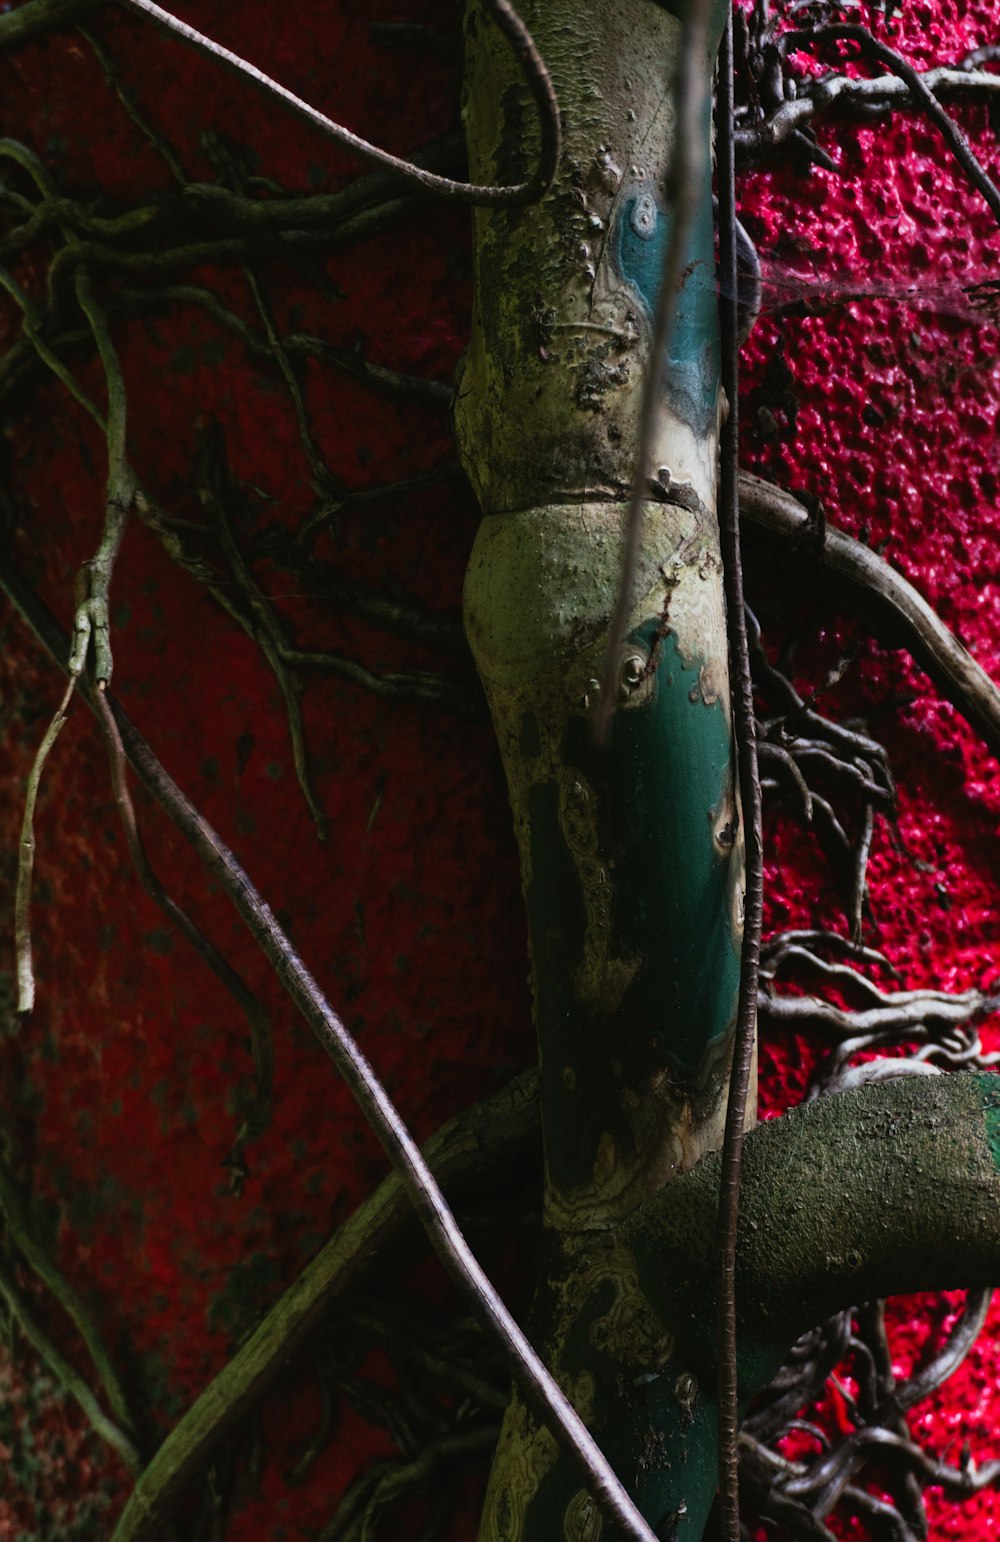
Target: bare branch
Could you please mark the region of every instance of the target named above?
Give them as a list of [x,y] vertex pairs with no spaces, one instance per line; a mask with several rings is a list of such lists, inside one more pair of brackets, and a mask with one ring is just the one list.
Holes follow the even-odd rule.
[[509,186],[478,186],[435,175],[374,146],[332,120],[235,53],[202,34],[150,0],[120,0],[125,6],[146,16],[281,101],[297,115],[360,158],[391,171],[395,176],[423,191],[455,201],[482,207],[517,206],[537,201],[550,189],[559,160],[561,133],[558,106],[549,76],[529,32],[507,0],[484,0],[484,8],[510,44],[518,60],[540,117],[541,137],[538,167],[529,181]]
[[[797,80],[796,96],[785,101],[760,123],[741,123],[734,132],[737,150],[750,157],[770,150],[788,141],[821,114],[837,107],[874,113],[918,105],[909,83],[900,74],[865,78],[831,74],[815,79]],[[1000,97],[1000,75],[983,70],[966,70],[960,67],[936,67],[919,73],[923,85],[937,100],[995,100]]]
[[[1000,756],[1000,690],[963,647],[917,590],[873,551],[828,523],[823,547],[815,556],[816,575],[828,580],[897,641],[889,645],[905,646],[996,756]],[[796,542],[811,532],[811,514],[794,496],[748,473],[740,474],[741,513],[764,533]]]

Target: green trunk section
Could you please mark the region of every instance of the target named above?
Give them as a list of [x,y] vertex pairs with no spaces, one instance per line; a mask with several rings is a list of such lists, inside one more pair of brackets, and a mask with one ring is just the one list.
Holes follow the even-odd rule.
[[618,504],[577,504],[488,518],[481,527],[466,581],[466,625],[489,698],[508,779],[528,911],[541,1065],[549,1224],[573,1231],[614,1226],[670,1177],[689,1167],[721,1138],[739,974],[743,856],[733,779],[724,615],[715,521],[705,510],[649,505],[640,570],[646,593],[636,606],[617,672],[617,708],[607,748],[594,745],[593,723],[621,557],[623,511]]

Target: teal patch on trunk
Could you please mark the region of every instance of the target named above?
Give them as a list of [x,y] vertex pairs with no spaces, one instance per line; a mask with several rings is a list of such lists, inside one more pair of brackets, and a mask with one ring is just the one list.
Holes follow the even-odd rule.
[[[715,275],[712,199],[709,191],[698,203],[690,228],[668,352],[662,371],[664,395],[677,415],[700,435],[706,435],[714,426],[717,410],[720,372],[720,347]],[[624,201],[617,223],[616,262],[619,273],[639,294],[651,317],[654,313],[674,216],[660,207],[656,190],[651,183]]]

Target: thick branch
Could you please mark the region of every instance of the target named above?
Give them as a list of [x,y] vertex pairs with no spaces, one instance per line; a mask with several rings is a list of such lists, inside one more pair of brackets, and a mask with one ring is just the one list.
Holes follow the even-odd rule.
[[[809,1103],[756,1128],[744,1143],[737,1282],[744,1392],[765,1385],[794,1337],[841,1307],[890,1294],[992,1285],[1000,1276],[1000,1079],[992,1074],[958,1073],[878,1083]],[[636,1212],[630,1228],[647,1294],[688,1349],[709,1363],[714,1357],[712,1303],[716,1294],[711,1224],[718,1204],[719,1158],[714,1153]]]

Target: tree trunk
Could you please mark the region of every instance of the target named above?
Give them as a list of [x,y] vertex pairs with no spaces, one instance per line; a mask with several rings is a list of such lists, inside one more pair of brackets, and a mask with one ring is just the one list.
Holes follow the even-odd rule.
[[[681,21],[645,0],[616,0],[595,10],[569,0],[540,0],[525,16],[551,72],[564,121],[565,149],[556,186],[531,209],[476,213],[474,329],[455,407],[459,447],[485,513],[466,577],[465,622],[499,737],[517,833],[530,931],[546,1164],[546,1280],[535,1306],[535,1330],[557,1375],[624,1474],[645,1442],[663,1450],[677,1440],[697,1466],[705,1452],[704,1501],[711,1502],[712,1418],[642,1288],[621,1228],[638,1206],[720,1144],[732,1053],[742,925],[743,846],[734,769],[725,620],[715,506],[720,397],[711,182],[699,186],[666,364],[631,612],[616,671],[616,709],[607,747],[594,744],[594,722],[622,572],[624,523],[635,465],[658,286],[674,214],[669,190]],[[599,1520],[580,1484],[557,1460],[555,1444],[515,1398],[507,1414],[481,1532],[488,1539],[595,1535]],[[511,54],[474,5],[467,15],[466,121],[472,177],[488,182],[520,179],[536,132]],[[656,1524],[683,1509],[690,1474],[673,1461],[644,1460],[633,1489]],[[699,1529],[706,1510],[689,1502],[690,1525]]]
[[[721,413],[710,177],[698,190],[661,391],[641,543],[607,744],[595,743],[594,723],[622,573],[625,517],[638,449],[642,382],[649,367],[657,290],[673,217],[671,180],[680,20],[647,0],[612,0],[595,11],[572,0],[537,0],[524,14],[550,70],[564,118],[565,150],[556,185],[538,206],[475,214],[475,326],[455,405],[459,447],[484,513],[465,582],[465,622],[499,738],[516,829],[529,922],[545,1155],[545,1234],[532,1336],[659,1536],[700,1538],[715,1493],[714,1259],[718,1158],[731,1065],[743,914],[743,840],[735,772],[716,508],[716,467]],[[742,1236],[740,1373],[744,1397],[768,1383],[797,1333],[834,1308],[881,1292],[992,1278],[995,1243],[984,1225],[997,1174],[982,1119],[991,1091],[964,1077],[952,1087],[869,1088],[755,1135]],[[480,1533],[483,1542],[592,1542],[607,1528],[553,1439],[514,1395],[500,1437]],[[519,181],[532,161],[535,126],[513,59],[473,2],[468,12],[466,125],[474,179]],[[948,1253],[943,1215],[926,1246],[913,1250],[942,1172],[971,1216],[968,1258]],[[952,1160],[955,1141],[969,1149],[962,1175]]]

